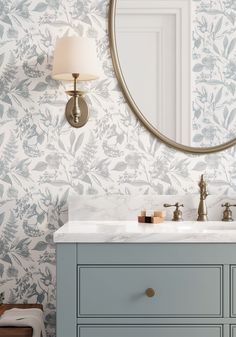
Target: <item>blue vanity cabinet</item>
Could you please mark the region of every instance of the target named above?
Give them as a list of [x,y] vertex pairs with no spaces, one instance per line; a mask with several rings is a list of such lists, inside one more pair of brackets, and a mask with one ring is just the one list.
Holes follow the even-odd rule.
[[[236,337],[236,244],[191,243],[57,243],[57,337],[208,337]],[[147,288],[153,291],[147,293]]]

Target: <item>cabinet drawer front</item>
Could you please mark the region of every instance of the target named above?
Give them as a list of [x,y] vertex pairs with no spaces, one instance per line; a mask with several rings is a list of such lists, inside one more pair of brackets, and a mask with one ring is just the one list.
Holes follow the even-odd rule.
[[108,326],[110,327],[102,326],[93,326],[91,327],[85,326],[81,327],[78,327],[78,337],[145,337],[207,337],[222,337],[222,326],[137,326]]
[[[94,267],[78,267],[78,312],[79,316],[133,316],[138,315],[142,316],[195,317],[220,317],[222,312],[221,308],[222,304],[222,270],[221,266],[170,266],[136,267],[132,266],[112,267]],[[148,288],[152,288],[155,292],[154,297],[148,297],[145,292]],[[153,295],[152,291],[149,295]]]

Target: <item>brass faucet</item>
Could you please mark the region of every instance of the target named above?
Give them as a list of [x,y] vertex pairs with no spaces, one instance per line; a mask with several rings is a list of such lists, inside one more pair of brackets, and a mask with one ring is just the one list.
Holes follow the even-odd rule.
[[207,208],[206,203],[205,201],[208,195],[208,194],[206,186],[207,185],[205,181],[204,180],[203,175],[202,173],[201,178],[199,184],[198,183],[200,190],[200,200],[198,210],[198,216],[197,221],[208,221],[207,212]]
[[184,207],[184,205],[183,204],[179,204],[178,202],[173,205],[164,203],[166,204],[162,205],[165,207],[174,207],[172,206],[176,207],[175,211],[173,212],[173,216],[172,221],[183,221],[182,214],[182,210],[181,212],[180,207]]
[[232,217],[232,212],[230,208],[231,207],[236,207],[236,205],[231,205],[230,203],[226,202],[227,203],[220,205],[223,207],[225,207],[225,209],[223,213],[223,216],[222,221],[228,222],[233,221],[234,221]]

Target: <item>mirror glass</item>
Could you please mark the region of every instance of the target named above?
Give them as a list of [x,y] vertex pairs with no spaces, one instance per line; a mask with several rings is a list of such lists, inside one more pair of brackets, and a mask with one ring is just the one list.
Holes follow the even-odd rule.
[[196,147],[209,147],[222,144],[236,138],[236,7],[235,0],[117,0],[115,15],[115,36],[118,58],[123,78],[131,98],[144,118],[162,134],[172,140],[180,144]]

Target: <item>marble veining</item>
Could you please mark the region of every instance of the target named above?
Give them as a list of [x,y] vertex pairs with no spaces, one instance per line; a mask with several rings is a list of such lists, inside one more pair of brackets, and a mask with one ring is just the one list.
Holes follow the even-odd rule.
[[[164,203],[168,203],[173,204],[177,202],[184,203],[184,208],[181,209],[183,213],[183,219],[186,221],[193,221],[197,219],[197,213],[199,201],[199,193],[194,194],[176,195],[117,195],[82,195],[78,197],[75,193],[70,193],[68,200],[68,221],[87,220],[91,220],[95,221],[100,220],[104,220],[108,221],[113,220],[131,221],[135,220],[142,209],[153,210],[164,210],[163,206]],[[224,208],[220,206],[226,202],[230,202],[231,204],[235,204],[236,195],[230,195],[232,196],[218,195],[209,195],[206,201],[208,212],[208,219],[211,221],[220,221],[222,218]],[[172,216],[174,208],[169,208],[165,210],[166,212],[166,220],[172,220]],[[232,207],[233,217],[236,221],[236,207]]]
[[140,224],[136,221],[103,221],[71,221],[67,223],[54,233],[54,242],[59,243],[67,242],[90,243],[126,243],[124,242],[131,243],[140,242],[144,243],[167,242],[236,242],[236,221],[230,223],[226,223],[218,221],[201,222],[193,221],[185,221],[177,223],[170,221],[166,221],[160,224]]

